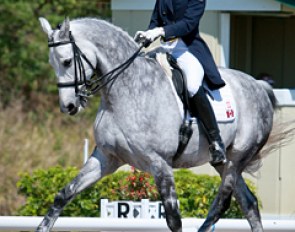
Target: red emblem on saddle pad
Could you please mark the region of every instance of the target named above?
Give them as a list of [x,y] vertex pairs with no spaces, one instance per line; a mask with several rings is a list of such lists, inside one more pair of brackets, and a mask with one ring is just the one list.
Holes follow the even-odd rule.
[[234,110],[232,109],[230,101],[227,101],[226,104],[226,112],[227,118],[233,118],[234,116]]
[[227,118],[231,118],[234,117],[234,112],[231,108],[231,110],[227,110],[226,112],[227,116]]

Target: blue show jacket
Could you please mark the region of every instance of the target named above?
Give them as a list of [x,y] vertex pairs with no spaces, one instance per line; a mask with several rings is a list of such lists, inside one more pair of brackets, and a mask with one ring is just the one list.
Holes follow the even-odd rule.
[[181,38],[186,44],[189,50],[201,63],[204,69],[206,82],[211,89],[217,89],[225,85],[225,83],[222,79],[217,68],[211,53],[205,41],[200,37],[199,30],[199,23],[201,18],[204,13],[206,2],[206,0],[157,0],[154,8],[149,27],[150,30],[156,27],[163,27],[165,32],[164,40],[170,40],[174,38]]

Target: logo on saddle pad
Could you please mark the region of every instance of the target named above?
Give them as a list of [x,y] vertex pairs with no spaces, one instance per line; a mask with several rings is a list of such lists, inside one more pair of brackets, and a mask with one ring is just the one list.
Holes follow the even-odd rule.
[[231,106],[231,102],[228,100],[226,103],[226,114],[227,118],[234,118],[235,114],[234,115],[234,111]]
[[231,108],[231,110],[228,110],[226,111],[227,117],[228,118],[234,117],[234,112]]
[[207,95],[215,113],[216,118],[218,122],[229,122],[234,120],[236,116],[236,107],[235,102],[233,98],[231,90],[228,85],[225,85],[225,86],[217,90],[209,90],[206,86],[205,89],[206,89],[208,93]]

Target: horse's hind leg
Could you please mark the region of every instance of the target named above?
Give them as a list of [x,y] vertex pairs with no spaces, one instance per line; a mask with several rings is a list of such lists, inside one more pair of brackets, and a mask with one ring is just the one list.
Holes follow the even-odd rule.
[[216,223],[220,218],[223,213],[229,208],[232,194],[234,195],[249,223],[253,232],[263,232],[263,229],[259,212],[257,199],[247,186],[241,174],[236,171],[235,165],[230,165],[227,167],[223,167],[219,166],[216,170],[221,174],[223,173],[223,182],[220,188],[219,192],[211,206],[210,210],[207,217],[205,221],[199,230],[201,232],[208,231],[212,225]]
[[155,161],[153,165],[152,164],[153,170],[151,171],[155,179],[156,184],[161,197],[161,199],[165,209],[166,217],[167,224],[171,231],[176,232],[181,232],[182,230],[182,225],[180,213],[178,208],[176,191],[175,190],[175,186],[173,172],[171,167],[164,161]]
[[61,212],[66,205],[68,203],[79,193],[96,182],[105,175],[110,173],[116,170],[119,166],[117,160],[114,158],[105,156],[100,153],[97,148],[95,148],[92,155],[81,170],[79,174],[67,185],[56,195],[53,204],[36,230],[36,231],[41,232],[46,232],[50,231]]
[[231,200],[232,193],[236,183],[237,175],[236,169],[231,160],[228,163],[222,166],[220,166],[218,172],[222,172],[219,170],[223,170],[223,176],[221,185],[219,189],[219,191],[212,204],[211,205],[209,212],[205,221],[198,231],[199,232],[204,232],[209,231],[209,230],[220,218],[225,211],[229,208]]
[[258,207],[258,201],[254,194],[252,193],[246,184],[241,174],[238,178],[237,180],[236,187],[234,190],[234,195],[249,223],[253,232],[262,232],[263,230],[261,219]]

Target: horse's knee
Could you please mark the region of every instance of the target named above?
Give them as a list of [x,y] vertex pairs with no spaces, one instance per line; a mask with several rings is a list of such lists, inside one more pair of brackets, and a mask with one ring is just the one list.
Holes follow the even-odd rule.
[[232,193],[234,188],[235,183],[233,178],[229,178],[224,181],[224,182],[220,187],[220,193],[223,198],[226,199],[230,196],[231,196]]

